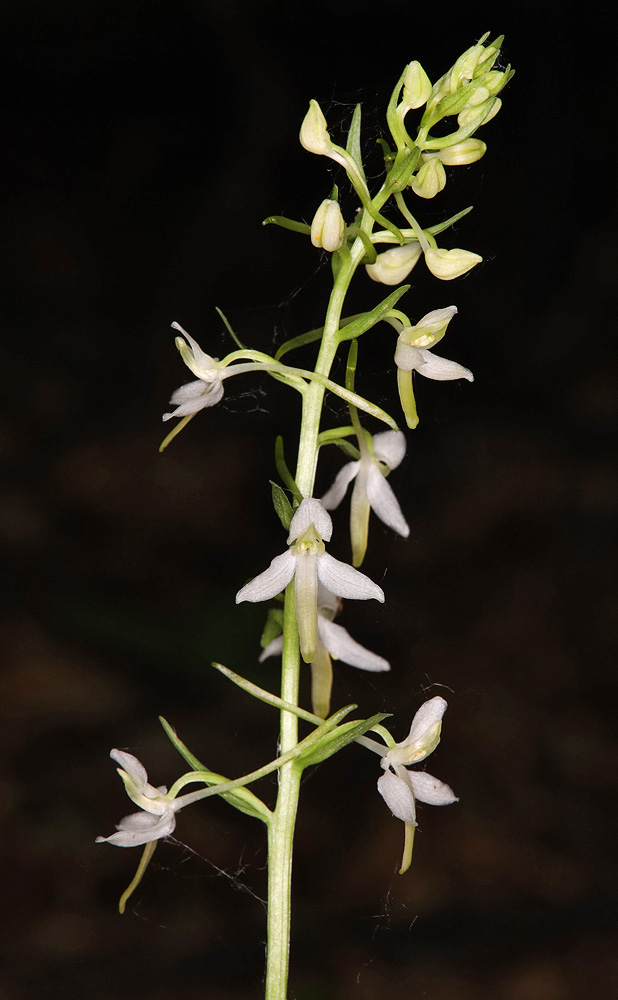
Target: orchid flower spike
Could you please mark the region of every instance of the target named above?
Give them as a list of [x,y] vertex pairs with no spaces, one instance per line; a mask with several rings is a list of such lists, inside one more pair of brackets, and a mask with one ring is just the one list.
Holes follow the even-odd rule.
[[400,874],[404,873],[410,866],[414,832],[416,825],[416,800],[434,805],[446,805],[459,801],[450,787],[426,772],[408,770],[410,765],[422,762],[437,746],[440,739],[441,721],[448,704],[442,697],[434,697],[424,703],[414,716],[409,734],[403,741],[394,745],[381,760],[381,765],[385,772],[378,781],[378,790],[394,816],[405,823],[405,845]]
[[175,811],[181,800],[168,799],[166,785],[156,788],[149,784],[146,770],[139,760],[130,753],[113,748],[109,756],[120,765],[118,771],[124,783],[127,793],[133,802],[140,807],[140,811],[124,817],[117,825],[117,832],[108,837],[96,837],[96,843],[107,842],[120,847],[132,847],[146,844],[163,838],[172,833],[176,826]]
[[[332,685],[332,657],[357,668],[374,672],[390,671],[390,665],[387,660],[367,649],[351,637],[347,630],[332,621],[341,609],[341,601],[322,584],[318,582],[317,602],[318,608],[318,641],[316,657],[311,663],[312,673],[312,709],[315,715],[326,719],[330,710],[330,700]],[[279,635],[263,649],[259,659],[261,663],[270,656],[282,654],[283,636]]]
[[360,459],[346,464],[337,475],[333,485],[321,499],[324,506],[328,511],[339,506],[351,481],[355,480],[352,495],[350,513],[350,529],[354,567],[361,565],[367,548],[369,514],[371,507],[384,523],[403,537],[408,537],[410,530],[394,493],[385,477],[402,462],[406,449],[406,440],[403,432],[391,430],[372,436],[372,451],[362,434],[359,440],[360,448]]
[[357,570],[326,553],[324,543],[331,539],[333,522],[321,502],[313,497],[302,501],[291,521],[288,540],[288,550],[272,560],[269,568],[243,587],[236,596],[236,604],[244,601],[257,602],[269,600],[281,593],[294,577],[295,583],[296,613],[301,653],[305,662],[310,663],[316,658],[318,646],[318,619],[317,590],[319,581],[333,594],[346,598],[366,600],[371,598],[384,602],[383,590]]
[[395,360],[398,370],[398,385],[401,403],[409,428],[415,428],[418,423],[418,418],[412,383],[412,371],[416,371],[420,374],[433,380],[451,380],[462,378],[473,381],[474,377],[471,371],[459,364],[433,354],[431,348],[441,340],[445,333],[451,319],[457,312],[456,306],[435,310],[425,315],[414,327],[405,327],[398,321],[392,321],[400,331],[395,353]]

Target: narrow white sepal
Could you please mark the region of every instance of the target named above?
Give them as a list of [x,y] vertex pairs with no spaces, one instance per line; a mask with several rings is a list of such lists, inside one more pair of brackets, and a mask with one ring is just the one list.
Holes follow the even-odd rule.
[[410,530],[393,490],[377,466],[374,463],[368,473],[366,487],[367,497],[372,508],[378,517],[388,526],[404,537],[408,537]]
[[382,589],[361,572],[325,553],[318,560],[318,577],[327,589],[335,594],[345,598],[365,600],[366,599],[375,599],[381,602],[385,600]]
[[309,527],[313,524],[318,535],[325,541],[329,541],[332,534],[332,520],[319,499],[311,498],[302,499],[301,504],[291,520],[288,539],[288,545],[305,533]]
[[349,665],[369,671],[381,672],[390,670],[390,664],[386,659],[368,650],[350,636],[346,629],[319,615],[318,620],[318,633],[321,641],[331,655]]
[[[115,748],[110,751],[110,758],[120,765],[120,766],[130,777],[140,789],[144,789],[148,784],[148,775],[146,770],[142,763],[133,754]],[[153,790],[156,795],[156,790]]]
[[295,571],[296,559],[289,550],[272,559],[269,568],[244,586],[236,595],[236,603],[247,601],[255,603],[271,599],[283,591],[291,581]]
[[435,355],[429,349],[420,349],[419,352],[422,356],[423,363],[417,370],[424,376],[436,380],[452,380],[460,378],[464,378],[470,381],[475,380],[472,372],[463,366],[457,363]]
[[428,804],[437,805],[447,805],[458,801],[458,798],[449,786],[426,772],[418,771],[408,771],[408,776],[412,786],[415,796],[418,800]]
[[350,483],[356,476],[360,468],[360,461],[352,461],[343,466],[337,475],[332,485],[322,498],[321,502],[326,509],[335,509],[340,504],[344,497]]
[[377,783],[378,791],[395,817],[405,822],[416,826],[416,815],[414,794],[411,788],[402,778],[388,770],[379,778]]

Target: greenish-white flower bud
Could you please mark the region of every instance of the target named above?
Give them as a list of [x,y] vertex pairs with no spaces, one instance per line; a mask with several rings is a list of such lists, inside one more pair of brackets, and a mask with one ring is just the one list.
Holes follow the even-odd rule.
[[[482,141],[474,138],[470,138],[443,149],[434,154],[429,154],[432,158],[435,156],[444,164],[450,166],[469,165],[479,160],[486,152],[486,144]],[[424,154],[424,159],[428,154]]]
[[415,109],[424,105],[430,97],[432,86],[431,82],[429,78],[421,65],[418,61],[413,61],[408,65],[404,81],[403,94],[403,103],[410,109]]
[[446,172],[440,158],[436,157],[432,157],[425,161],[416,175],[411,180],[409,185],[417,195],[425,199],[430,199],[436,196],[445,187],[446,181]]
[[418,241],[402,246],[398,246],[378,255],[375,263],[366,265],[366,272],[372,280],[389,285],[397,285],[407,277],[419,259],[422,251]]
[[482,261],[482,256],[459,248],[448,250],[429,247],[425,252],[425,261],[428,268],[434,276],[442,280],[451,280],[464,274]]
[[457,120],[460,128],[467,127],[484,113],[486,114],[480,124],[484,125],[497,115],[502,105],[501,99],[489,97],[484,103],[477,106],[473,106],[469,105],[459,113]]
[[345,223],[338,202],[330,199],[325,199],[319,207],[314,217],[311,227],[311,241],[314,246],[321,247],[330,252],[338,250],[342,246],[345,227]]
[[317,101],[312,99],[307,113],[301,126],[299,137],[302,146],[310,152],[320,155],[327,155],[331,152],[333,144],[328,133],[326,120]]

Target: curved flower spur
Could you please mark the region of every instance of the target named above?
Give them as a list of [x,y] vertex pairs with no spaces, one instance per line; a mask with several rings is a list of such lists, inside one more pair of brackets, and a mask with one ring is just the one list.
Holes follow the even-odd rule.
[[291,521],[288,539],[288,550],[272,560],[269,568],[243,587],[236,595],[236,604],[244,601],[259,602],[272,599],[283,591],[294,577],[295,584],[296,614],[302,658],[309,664],[315,659],[318,648],[318,580],[333,594],[345,598],[365,600],[372,598],[384,603],[384,593],[380,587],[359,571],[326,553],[324,542],[329,542],[333,531],[331,518],[320,501],[312,497],[302,501]]
[[385,477],[400,464],[406,453],[406,436],[400,431],[387,431],[373,436],[369,447],[364,434],[359,435],[360,459],[346,464],[337,475],[333,484],[322,498],[323,506],[329,510],[338,507],[344,497],[350,482],[354,480],[350,512],[350,531],[354,566],[361,565],[367,548],[369,515],[371,507],[384,523],[403,537],[408,537],[410,530],[396,497]]

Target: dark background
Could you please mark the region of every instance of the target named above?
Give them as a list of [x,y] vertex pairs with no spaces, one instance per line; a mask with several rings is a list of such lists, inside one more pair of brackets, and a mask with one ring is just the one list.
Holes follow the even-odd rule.
[[[577,19],[548,4],[479,5],[358,2],[30,2],[2,3],[3,340],[4,402],[0,441],[5,483],[0,498],[7,604],[1,627],[7,654],[2,676],[0,741],[7,763],[2,781],[5,974],[1,1000],[258,998],[263,974],[265,845],[259,825],[214,800],[181,814],[175,840],[162,845],[123,918],[115,910],[140,854],[93,844],[130,808],[107,753],[115,745],[137,753],[156,784],[173,781],[183,766],[156,721],[164,712],[199,758],[234,777],[276,753],[276,714],[232,688],[208,666],[214,658],[276,690],[278,661],[256,664],[263,607],[234,607],[234,592],[284,546],[269,500],[273,439],[282,429],[293,452],[298,403],[265,376],[227,382],[223,404],[200,415],[162,457],[157,453],[168,396],[186,377],[168,323],[177,319],[214,355],[231,349],[213,307],[222,307],[246,343],[265,349],[321,322],[329,268],[304,237],[259,225],[272,212],[309,220],[339,172],[301,149],[296,136],[310,97],[320,100],[335,139],[361,99],[370,158],[391,87],[407,61],[418,57],[434,79],[485,30],[506,32],[505,58],[517,67],[500,115],[483,130],[489,152],[477,166],[452,170],[443,196],[417,210],[427,225],[473,202],[476,210],[442,241],[479,252],[486,261],[465,278],[444,286],[419,265],[404,305],[413,317],[455,301],[459,308],[442,352],[475,370],[475,383],[419,383],[420,428],[409,436],[408,461],[391,477],[413,530],[405,545],[375,521],[365,570],[388,592],[386,606],[347,604],[343,621],[357,638],[391,659],[392,674],[378,677],[337,665],[334,704],[358,701],[362,712],[392,711],[394,733],[402,739],[422,698],[443,692],[449,700],[443,742],[428,769],[454,786],[462,801],[446,811],[422,807],[413,868],[398,877],[402,830],[375,792],[379,763],[356,746],[306,775],[297,839],[291,997],[546,1000],[617,995],[616,704],[612,640],[617,607],[611,529],[618,488],[611,447],[615,415],[615,94],[610,5],[589,4]],[[380,327],[362,344],[359,389],[396,412],[391,335]],[[375,305],[382,292],[359,275],[351,311]],[[335,554],[348,559],[344,511],[335,515]],[[322,491],[342,462],[330,453],[317,487]],[[343,415],[332,397],[327,422]],[[274,780],[257,789],[272,802]]]

